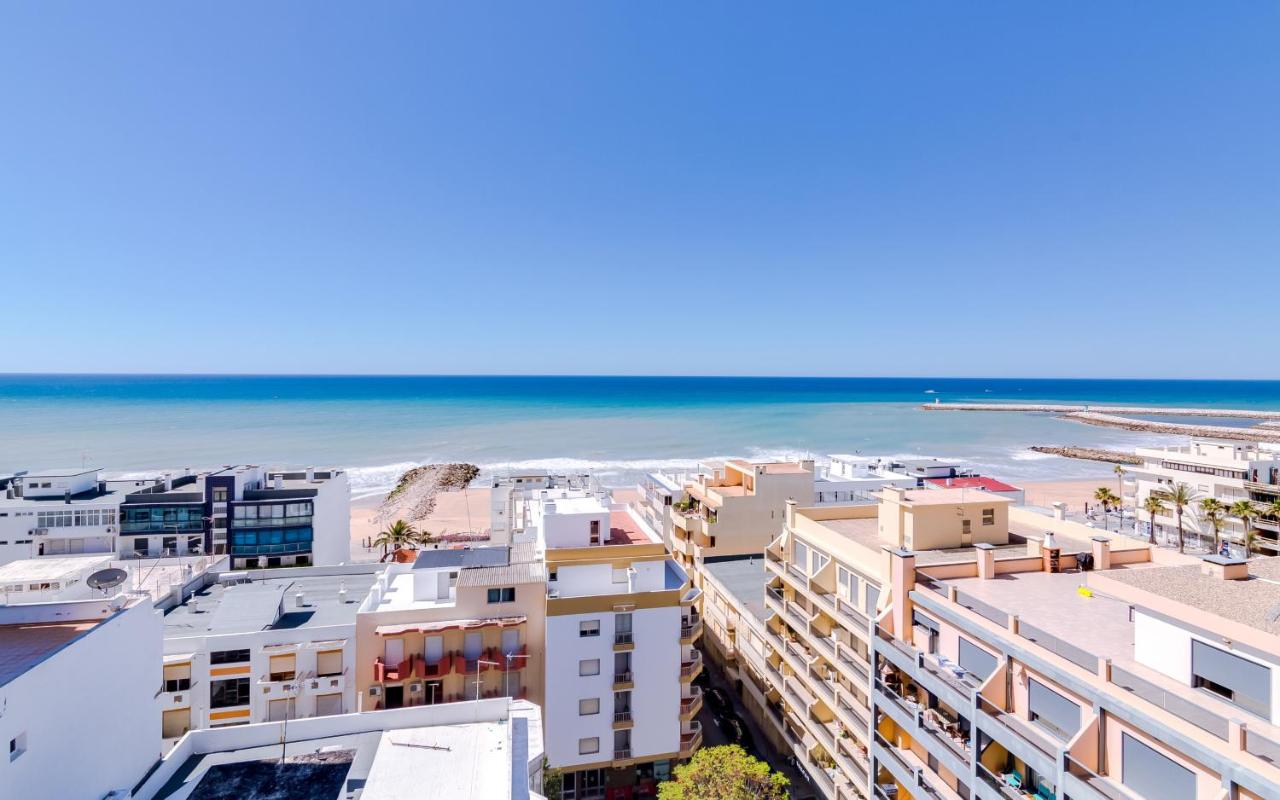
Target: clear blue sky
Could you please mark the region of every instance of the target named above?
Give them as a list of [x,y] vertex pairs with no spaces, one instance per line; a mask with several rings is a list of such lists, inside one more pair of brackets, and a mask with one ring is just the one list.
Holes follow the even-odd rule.
[[1280,3],[1254,2],[614,3],[4,3],[0,13],[0,371],[542,373],[1275,377],[1280,233]]

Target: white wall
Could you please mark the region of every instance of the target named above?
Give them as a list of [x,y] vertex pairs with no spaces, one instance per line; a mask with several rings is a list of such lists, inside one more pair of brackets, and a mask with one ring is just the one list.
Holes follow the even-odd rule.
[[[553,767],[566,768],[613,759],[613,611],[547,617],[546,673],[548,677],[544,710],[548,757]],[[632,730],[632,758],[642,759],[679,750],[679,630],[681,613],[678,606],[632,611],[633,629],[632,673],[634,677],[631,704],[634,726]],[[600,699],[600,714],[589,716],[578,715],[578,700],[593,697]],[[579,677],[579,660],[599,658],[601,665],[599,676]],[[578,740],[589,737],[600,737],[600,753],[579,755]],[[581,621],[599,620],[600,636],[583,638],[579,634]]]
[[[130,789],[155,761],[160,751],[160,716],[154,711],[153,698],[161,680],[161,621],[149,602],[143,602],[119,612],[0,689],[0,741],[7,752],[9,740],[25,732],[27,751],[16,759],[0,756],[0,796],[30,800],[101,797],[112,789]],[[49,606],[22,606],[21,613],[30,617]],[[85,601],[84,607],[105,607],[105,601]],[[9,622],[13,615],[0,613],[0,623]]]
[[350,562],[350,489],[346,472],[335,472],[332,478],[315,485],[319,491],[313,501],[313,540],[312,563],[319,565],[330,565]]

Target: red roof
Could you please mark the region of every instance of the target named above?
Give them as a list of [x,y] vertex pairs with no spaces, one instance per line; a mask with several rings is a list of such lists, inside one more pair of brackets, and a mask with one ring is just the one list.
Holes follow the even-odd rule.
[[952,479],[938,478],[927,479],[928,484],[941,488],[976,488],[995,493],[1020,491],[1019,488],[995,479],[987,477],[957,477]]

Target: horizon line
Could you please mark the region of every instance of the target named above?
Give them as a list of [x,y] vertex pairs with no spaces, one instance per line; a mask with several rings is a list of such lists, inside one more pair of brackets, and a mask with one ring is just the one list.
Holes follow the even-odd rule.
[[755,380],[929,380],[1062,381],[1133,381],[1203,383],[1280,383],[1280,378],[1225,378],[1151,377],[1133,376],[1101,377],[1028,375],[1014,376],[970,375],[817,375],[795,374],[670,374],[614,373],[364,373],[315,372],[280,373],[264,372],[0,372],[0,378],[17,377],[128,377],[179,378],[589,378],[612,379],[702,379]]

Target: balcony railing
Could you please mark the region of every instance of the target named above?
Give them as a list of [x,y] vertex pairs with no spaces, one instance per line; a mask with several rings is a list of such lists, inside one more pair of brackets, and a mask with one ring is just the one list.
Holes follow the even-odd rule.
[[855,658],[845,647],[841,647],[837,654],[837,661],[845,666],[852,671],[864,682],[868,681],[870,676],[866,664],[859,658]]
[[978,778],[1008,800],[1025,800],[1026,794],[1012,786],[1008,781],[994,773],[980,762],[977,764]]
[[624,632],[615,632],[614,637],[614,644],[620,646],[633,645],[634,643],[633,633],[629,631]]
[[701,654],[695,651],[694,655],[691,660],[682,662],[680,673],[680,677],[691,677],[701,670],[702,666],[702,658]]
[[914,771],[901,756],[897,752],[897,748],[886,740],[877,730],[874,734],[874,741],[884,749],[886,757],[896,765],[898,769],[907,774],[914,774]]
[[614,723],[626,723],[632,721],[632,713],[630,709],[615,711],[613,719]]
[[999,708],[982,696],[978,695],[978,709],[980,714],[984,713],[992,717],[1002,724],[1017,736],[1038,751],[1051,759],[1055,759],[1060,746],[1053,743],[1047,736],[1036,731],[1032,728],[1029,722]]
[[292,516],[269,518],[231,518],[231,526],[234,530],[246,528],[252,529],[309,526],[313,521],[313,515]]
[[1098,774],[1068,753],[1065,757],[1066,773],[1085,784],[1094,791],[1111,800],[1132,800],[1132,795],[1118,788],[1113,782]]
[[837,699],[837,708],[842,711],[860,724],[861,727],[864,731],[869,725],[869,721],[864,708],[859,708],[848,702],[842,693]]
[[689,722],[690,730],[681,733],[680,740],[680,753],[689,753],[695,750],[701,745],[702,739],[702,730],[701,725],[698,721]]
[[629,747],[628,749],[615,749],[614,754],[614,760],[627,760],[631,758],[632,751]]
[[701,633],[703,628],[703,624],[701,618],[695,618],[689,623],[681,626],[680,639],[692,639],[697,635]]
[[859,630],[865,631],[870,623],[869,619],[861,612],[848,603],[846,600],[837,598],[836,604],[837,614],[842,617],[854,623]]
[[679,712],[681,716],[695,714],[703,701],[702,691],[700,687],[693,687],[694,691],[687,697],[681,698],[679,705]]
[[406,679],[411,673],[413,666],[413,655],[396,664],[388,664],[383,657],[376,657],[374,664],[374,678],[375,682],[397,681]]
[[633,682],[633,673],[629,671],[614,672],[613,683],[616,684],[627,684]]

